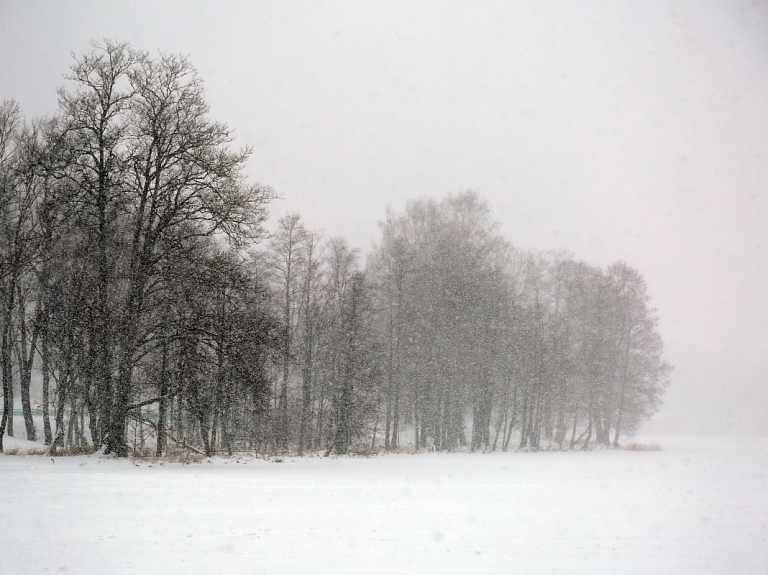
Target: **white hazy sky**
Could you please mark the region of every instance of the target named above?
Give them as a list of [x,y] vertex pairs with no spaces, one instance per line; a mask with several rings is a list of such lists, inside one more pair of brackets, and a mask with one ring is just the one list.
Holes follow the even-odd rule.
[[239,144],[254,146],[248,170],[253,180],[273,186],[284,198],[271,207],[276,215],[298,210],[309,225],[345,237],[367,252],[387,205],[401,208],[409,198],[473,188],[489,200],[508,238],[521,248],[568,248],[580,259],[603,266],[621,258],[643,272],[659,314],[669,360],[676,366],[665,408],[645,430],[653,432],[768,434],[768,4],[760,2],[723,1],[553,2],[253,2],[133,0],[124,2],[0,0],[0,99],[15,98],[28,118],[52,113],[72,53],[85,53],[92,39],[113,38],[146,50],[188,54],[205,81],[213,118],[230,123]]

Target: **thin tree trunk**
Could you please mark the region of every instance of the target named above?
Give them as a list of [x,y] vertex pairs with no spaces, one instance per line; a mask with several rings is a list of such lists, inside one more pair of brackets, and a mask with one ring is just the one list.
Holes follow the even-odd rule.
[[313,359],[314,332],[312,318],[311,293],[312,262],[310,252],[304,288],[305,295],[304,314],[304,353],[302,369],[302,403],[299,436],[299,452],[302,453],[308,447],[311,423],[311,391],[312,385]]
[[417,452],[420,450],[420,440],[419,433],[420,429],[419,408],[419,396],[417,392],[414,402],[414,408],[413,412],[414,422],[414,447]]
[[400,393],[400,388],[398,379],[396,377],[395,382],[394,404],[393,415],[393,423],[391,432],[390,445],[391,449],[397,449],[399,446],[399,423],[400,417],[399,413],[400,409],[400,403],[399,399]]
[[2,356],[2,365],[0,365],[2,369],[3,406],[3,411],[2,416],[0,419],[0,452],[3,452],[3,442],[9,417],[10,405],[9,397],[10,377],[10,373],[8,368],[8,364],[6,360],[6,333],[5,326],[3,326],[2,349],[0,353]]
[[207,416],[202,413],[201,412],[198,416],[199,425],[200,429],[200,435],[204,445],[204,455],[209,458],[212,455],[208,424],[207,420]]
[[578,416],[574,415],[573,427],[572,428],[572,433],[569,447],[571,448],[572,450],[575,445],[576,440],[575,435],[577,427]]
[[88,417],[89,421],[88,423],[89,429],[91,436],[91,441],[94,448],[98,447],[99,443],[97,439],[98,429],[97,415],[96,408],[93,401],[90,396],[86,394],[86,405],[88,412]]
[[[210,438],[211,448],[214,452],[217,448],[218,435],[217,431],[219,426],[219,413],[220,411],[218,403],[219,402],[218,397],[214,401],[213,414],[213,421],[211,427]],[[216,395],[218,396],[218,389]]]
[[[49,355],[48,350],[48,346],[47,325],[43,329],[41,347],[42,394],[42,402],[43,422],[45,445],[51,445],[52,441],[52,433],[49,410],[50,400],[49,396],[50,382]],[[94,444],[96,444],[97,438],[93,437]],[[91,416],[93,419],[93,412]]]
[[391,423],[392,417],[391,408],[392,404],[391,399],[391,395],[388,393],[385,410],[385,439],[384,446],[386,450],[390,450],[390,443]]
[[505,453],[508,449],[517,415],[518,384],[519,383],[515,382],[513,390],[513,395],[512,412],[508,420],[508,427],[506,430],[506,435],[503,444],[502,449]]
[[156,449],[156,457],[162,457],[165,445],[166,423],[167,399],[168,390],[167,377],[167,341],[163,339],[161,367],[160,388],[160,399],[158,409],[157,442]]
[[585,442],[583,448],[586,449],[588,448],[591,439],[593,424],[593,419],[590,415],[589,424],[586,433],[586,437]]
[[56,454],[58,449],[63,447],[64,433],[64,414],[65,402],[67,398],[66,389],[68,382],[68,375],[65,373],[59,381],[57,392],[57,399],[55,423],[56,423],[56,432],[52,442],[50,451],[52,454]]
[[73,447],[73,426],[76,421],[76,411],[75,403],[71,401],[70,408],[70,415],[67,421],[66,447]]

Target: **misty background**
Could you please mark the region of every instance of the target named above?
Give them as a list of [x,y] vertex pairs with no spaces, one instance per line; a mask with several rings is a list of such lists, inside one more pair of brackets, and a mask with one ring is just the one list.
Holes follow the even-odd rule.
[[272,186],[284,198],[271,204],[273,220],[289,211],[299,211],[308,226],[343,236],[367,252],[388,205],[401,209],[408,199],[473,189],[489,200],[507,238],[522,249],[569,249],[575,257],[603,267],[619,259],[641,270],[658,313],[668,359],[675,367],[663,409],[642,431],[650,433],[768,435],[768,69],[768,5],[754,2],[515,3],[403,2],[133,2],[117,5],[94,2],[0,2],[0,99],[16,99],[27,118],[52,114],[73,53],[83,54],[94,39],[113,38],[143,50],[188,54],[205,81],[212,117],[231,124],[238,144],[253,146],[248,172],[253,181]]

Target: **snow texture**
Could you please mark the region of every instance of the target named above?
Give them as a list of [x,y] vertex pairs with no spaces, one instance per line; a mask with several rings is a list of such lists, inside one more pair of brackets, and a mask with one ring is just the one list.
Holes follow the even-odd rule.
[[[762,574],[768,573],[768,440],[702,441],[664,439],[662,451],[622,451],[392,455],[363,458],[287,458],[282,462],[251,458],[216,459],[192,464],[121,460],[98,457],[0,456],[2,572],[6,575],[64,571],[68,573],[167,573],[290,574],[415,573],[698,574]],[[24,448],[30,445],[8,438],[8,447]]]

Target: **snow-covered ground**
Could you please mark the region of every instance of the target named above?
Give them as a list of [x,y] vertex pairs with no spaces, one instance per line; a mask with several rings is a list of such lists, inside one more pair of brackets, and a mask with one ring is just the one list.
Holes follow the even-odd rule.
[[658,440],[664,451],[623,451],[393,455],[364,458],[288,458],[281,462],[252,459],[221,459],[189,465],[123,461],[91,457],[0,456],[0,572],[6,575],[64,571],[68,573],[344,574],[361,573],[431,573],[694,574],[768,574],[768,440]]

